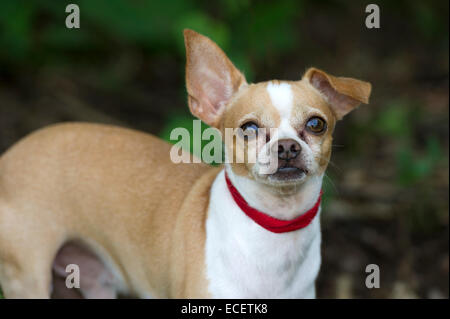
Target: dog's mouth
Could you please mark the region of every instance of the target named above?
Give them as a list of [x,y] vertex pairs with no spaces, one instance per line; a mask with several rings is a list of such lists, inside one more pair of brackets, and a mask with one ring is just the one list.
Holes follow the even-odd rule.
[[278,181],[284,181],[288,182],[297,181],[303,179],[308,173],[309,172],[305,169],[300,167],[291,166],[287,165],[286,166],[282,166],[278,168],[276,172],[271,175],[270,174],[270,179]]

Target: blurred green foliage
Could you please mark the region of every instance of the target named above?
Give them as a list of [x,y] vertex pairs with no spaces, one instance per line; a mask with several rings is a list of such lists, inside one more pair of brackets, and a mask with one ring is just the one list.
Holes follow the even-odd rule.
[[397,181],[400,185],[405,186],[413,185],[418,182],[431,175],[436,167],[440,160],[447,160],[442,158],[441,151],[441,147],[436,137],[431,136],[427,138],[425,152],[422,156],[416,154],[413,147],[408,143],[401,145],[396,154],[397,166]]
[[[47,0],[31,0],[24,2],[7,0],[0,2],[0,46],[9,49],[0,51],[0,64],[6,67],[21,65],[38,65],[42,63],[59,61],[65,63],[74,58],[70,53],[99,53],[109,50],[119,50],[129,45],[148,52],[157,50],[175,52],[180,56],[184,55],[182,32],[183,28],[191,28],[212,38],[229,54],[238,67],[242,69],[251,81],[252,76],[250,55],[257,60],[274,52],[286,51],[295,47],[297,41],[292,41],[295,30],[294,21],[302,16],[302,1],[289,0],[278,2],[232,1],[221,0],[216,7],[221,9],[214,13],[207,9],[212,6],[208,2],[191,0],[151,1],[95,0],[81,0],[74,2],[80,6],[81,28],[73,32],[67,32],[64,21],[66,16],[65,7],[70,2]],[[229,39],[233,35],[233,44]]]
[[442,158],[441,147],[436,136],[427,136],[425,140],[425,144],[418,147],[414,144],[416,139],[414,135],[415,133],[415,118],[420,116],[420,109],[410,102],[401,100],[395,100],[388,103],[385,109],[379,113],[372,125],[373,130],[379,135],[384,138],[393,140],[395,143],[396,173],[397,171],[396,181],[401,186],[411,186],[432,174],[434,169]]
[[[250,81],[253,79],[254,71],[262,62],[271,57],[299,51],[302,45],[302,34],[309,30],[298,30],[298,23],[304,18],[312,4],[312,0],[257,1],[247,0],[219,0],[215,2],[195,0],[152,1],[148,0],[83,0],[73,1],[31,0],[25,1],[5,0],[0,2],[0,46],[8,50],[0,50],[0,67],[7,68],[37,66],[47,63],[55,64],[82,63],[91,64],[101,60],[102,54],[129,48],[133,48],[148,52],[160,51],[174,53],[181,57],[185,56],[182,34],[183,28],[191,28],[212,38],[226,51],[239,68],[243,70]],[[380,1],[380,6],[384,9],[401,11],[405,21],[413,21],[414,31],[426,38],[448,38],[445,16],[440,13],[441,5],[436,1]],[[73,32],[67,32],[64,22],[66,17],[65,6],[72,2],[78,4],[81,12],[81,28]],[[321,0],[318,8],[336,9],[336,14],[344,14],[346,5],[342,2],[331,0]],[[353,6],[362,10],[366,4],[362,2],[355,2]],[[91,59],[85,59],[82,53],[88,54]]]
[[[169,142],[174,144],[177,143],[183,148],[199,158],[203,158],[202,155],[205,146],[213,140],[213,136],[207,139],[204,134],[205,129],[209,128],[209,126],[190,115],[174,114],[169,117],[164,128],[160,133],[160,137]],[[181,137],[179,137],[175,140],[171,139],[171,134],[175,128],[185,128],[189,133],[190,140],[188,145],[178,143],[181,141]],[[193,141],[196,136],[194,133],[194,125],[200,124],[200,132],[199,136],[200,140]],[[216,130],[215,133],[215,140],[221,140],[220,132]],[[210,164],[216,165],[223,161],[224,155],[220,154],[221,159]],[[200,147],[198,149],[194,147],[194,143],[199,143]],[[209,155],[212,156],[211,151]],[[193,122],[197,120],[197,123]]]
[[393,153],[393,162],[396,168],[396,172],[395,181],[398,186],[407,187],[412,186],[426,178],[431,176],[438,165],[449,160],[442,152],[442,145],[435,133],[422,132],[418,133],[418,123],[422,118],[423,114],[423,110],[415,103],[406,99],[397,98],[397,99],[387,101],[383,107],[374,116],[352,124],[348,131],[349,136],[348,138],[351,142],[353,151],[359,152],[367,148],[366,141],[377,139],[381,141],[392,145]]

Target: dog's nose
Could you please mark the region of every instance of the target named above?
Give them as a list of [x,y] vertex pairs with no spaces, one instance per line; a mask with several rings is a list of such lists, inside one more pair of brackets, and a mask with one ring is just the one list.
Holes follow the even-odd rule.
[[292,139],[286,139],[282,140],[278,140],[278,158],[284,160],[288,160],[296,158],[300,153],[302,148],[301,147],[299,143]]

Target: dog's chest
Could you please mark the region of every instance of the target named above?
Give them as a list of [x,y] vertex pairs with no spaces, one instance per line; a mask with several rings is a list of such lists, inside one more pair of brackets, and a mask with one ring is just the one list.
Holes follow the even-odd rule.
[[236,205],[227,190],[222,174],[219,174],[212,188],[211,199],[206,226],[207,230],[206,249],[206,266],[209,283],[209,290],[213,298],[311,298],[315,296],[314,284],[320,265],[320,229],[318,216],[307,228],[288,233],[274,234],[264,229],[245,216]]

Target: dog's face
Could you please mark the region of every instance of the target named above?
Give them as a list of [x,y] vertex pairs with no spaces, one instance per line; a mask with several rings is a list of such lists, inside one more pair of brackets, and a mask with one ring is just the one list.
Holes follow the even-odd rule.
[[[334,115],[319,93],[312,89],[306,81],[291,82],[279,81],[271,81],[244,86],[224,111],[220,124],[221,128],[241,128],[244,134],[236,134],[236,141],[232,143],[225,143],[227,154],[236,154],[235,160],[230,164],[235,174],[248,177],[267,184],[284,186],[298,184],[304,182],[308,177],[322,174],[326,168],[331,152],[332,133],[336,120]],[[239,163],[239,154],[256,153],[256,161],[250,161],[247,155],[243,163]]]
[[248,85],[245,78],[233,65],[219,47],[209,39],[191,30],[185,30],[185,39],[187,55],[186,78],[191,112],[206,123],[219,129],[224,137],[228,136],[226,129],[237,129],[232,139],[225,138],[225,153],[234,174],[248,178],[275,187],[295,187],[310,178],[323,175],[331,156],[332,134],[336,122],[362,102],[368,103],[371,87],[370,83],[348,78],[337,78],[315,68],[309,69],[300,81],[271,81]]

